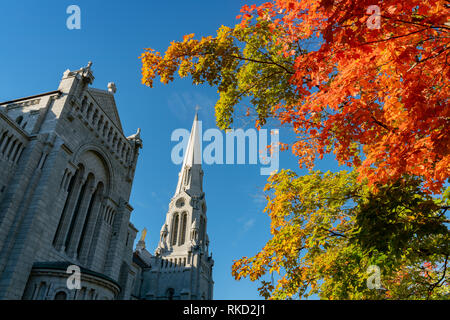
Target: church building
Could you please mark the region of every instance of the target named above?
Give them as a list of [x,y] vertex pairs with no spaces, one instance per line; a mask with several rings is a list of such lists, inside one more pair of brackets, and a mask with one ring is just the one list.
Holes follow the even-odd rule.
[[209,251],[209,239],[206,231],[207,221],[206,213],[207,209],[203,187],[203,172],[201,164],[200,138],[198,128],[198,119],[196,114],[194,121],[175,193],[170,202],[165,221],[161,229],[159,243],[154,256],[151,256],[145,248],[144,240],[139,241],[136,249],[134,261],[142,266],[142,285],[135,294],[142,299],[152,299],[211,300],[213,296],[213,289],[212,270],[214,262]]
[[[57,90],[0,103],[0,299],[60,300],[85,299],[93,300],[140,299],[212,299],[212,258],[208,252],[208,238],[206,232],[206,207],[202,185],[203,173],[201,165],[194,162],[197,134],[195,119],[188,148],[175,194],[170,204],[158,247],[153,256],[145,248],[145,230],[135,250],[133,246],[138,231],[130,221],[133,209],[129,202],[139,151],[143,146],[139,128],[136,134],[126,137],[123,132],[114,97],[116,90],[114,83],[109,83],[106,91],[90,87],[94,79],[90,62],[86,67],[73,71],[65,71]],[[80,287],[75,289],[68,286],[69,271],[72,266],[79,268],[81,275]]]

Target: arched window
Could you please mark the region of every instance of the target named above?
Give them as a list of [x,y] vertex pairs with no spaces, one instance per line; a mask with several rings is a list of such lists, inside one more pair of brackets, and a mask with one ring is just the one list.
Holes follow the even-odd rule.
[[82,102],[81,108],[81,112],[84,112],[87,104],[87,97],[85,96]]
[[113,139],[112,144],[113,151],[117,151],[115,150],[113,150],[117,147],[116,143],[117,145],[117,139],[118,141],[117,135],[117,131],[114,135]]
[[88,109],[87,108],[87,112],[86,116],[88,120],[89,119],[91,115],[93,107],[93,103],[90,103]]
[[10,159],[11,153],[12,155],[13,150],[15,150],[16,145],[18,142],[18,140],[14,140],[11,147],[9,149],[8,156],[7,154],[7,159]]
[[84,300],[86,297],[86,287],[82,287],[78,295],[77,294],[77,299],[80,300]]
[[166,292],[166,296],[168,300],[173,300],[174,294],[174,289],[172,288],[168,288]]
[[77,248],[77,256],[80,257],[81,250],[82,250],[84,246],[88,243],[86,237],[86,235],[89,223],[91,219],[93,208],[94,205],[96,200],[98,199],[98,195],[101,193],[102,185],[100,182],[96,189],[92,195],[89,203],[88,210],[86,214],[79,242]]
[[186,233],[187,217],[187,213],[183,211],[181,223],[180,240],[180,245],[183,245],[185,243]]
[[41,281],[37,289],[37,291],[35,295],[33,293],[33,300],[44,300],[45,294],[47,291],[47,284],[45,281]]
[[92,175],[91,174],[81,188],[76,204],[70,224],[69,228],[65,242],[65,251],[67,252],[69,248],[70,243],[72,239],[74,229],[79,216],[82,202],[85,197],[87,192],[88,186],[93,179]]
[[125,152],[125,148],[126,146],[124,141],[122,145],[121,151],[120,154],[121,152],[121,157],[124,158]]
[[12,136],[9,136],[7,139],[5,144],[4,145],[2,151],[1,149],[1,153],[4,153],[9,145],[10,142],[12,138]]
[[173,219],[172,226],[172,245],[176,245],[177,241],[177,237],[179,221],[179,214],[177,213],[175,213],[175,215]]
[[18,147],[16,149],[15,153],[12,158],[12,160],[15,164],[16,162],[17,156],[19,152],[19,150],[23,149],[22,148],[22,143],[19,143]]
[[110,221],[109,219],[109,224],[112,226],[114,222],[115,212],[114,210],[111,210]]
[[100,131],[102,127],[103,123],[103,115],[101,115],[98,123],[97,130]]
[[88,300],[95,300],[95,289],[91,289],[90,291],[89,289],[88,296]]
[[106,139],[106,136],[108,128],[108,121],[105,121],[105,123],[103,129],[103,135]]
[[190,181],[191,169],[190,167],[187,171],[187,173],[185,177],[185,185],[188,185]]
[[95,109],[92,119],[91,123],[95,126],[97,118],[98,118],[98,109]]
[[62,291],[60,291],[56,293],[54,297],[54,300],[67,300],[67,296],[66,292]]
[[0,145],[1,145],[7,136],[7,131],[4,131],[0,138]]
[[16,118],[16,122],[19,126],[21,124],[23,120],[23,116],[20,116]]

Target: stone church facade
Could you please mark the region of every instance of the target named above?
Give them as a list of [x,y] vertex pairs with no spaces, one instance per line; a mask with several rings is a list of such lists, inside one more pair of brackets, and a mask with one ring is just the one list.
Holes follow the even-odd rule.
[[[108,90],[90,88],[94,78],[90,63],[85,67],[75,71],[66,70],[57,90],[11,101],[0,103],[0,299],[30,299],[34,300],[55,299],[212,299],[212,258],[207,254],[206,207],[199,182],[203,174],[202,170],[185,162],[182,170],[187,176],[171,202],[160,244],[154,256],[145,249],[144,235],[134,251],[133,244],[138,231],[130,221],[132,210],[129,199],[140,149],[143,145],[139,132],[127,138],[123,132],[114,97],[116,90],[114,83],[108,83]],[[81,269],[81,288],[69,289],[67,285],[68,269],[73,264]],[[182,234],[180,225],[187,231]]]

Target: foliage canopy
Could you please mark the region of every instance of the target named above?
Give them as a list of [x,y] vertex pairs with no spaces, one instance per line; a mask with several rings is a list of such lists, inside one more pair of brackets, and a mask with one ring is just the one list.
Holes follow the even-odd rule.
[[[257,255],[235,261],[232,275],[262,281],[261,294],[266,297],[277,298],[304,297],[317,293],[323,298],[335,299],[366,298],[449,298],[447,263],[449,252],[449,237],[445,213],[449,205],[448,188],[441,199],[431,197],[430,193],[441,194],[450,175],[450,111],[448,107],[450,28],[448,20],[449,3],[445,0],[388,0],[381,2],[380,29],[368,28],[372,13],[367,11],[373,0],[273,0],[260,5],[244,6],[238,19],[242,21],[234,27],[221,26],[215,35],[196,40],[193,34],[186,35],[182,41],[173,41],[164,54],[149,48],[141,54],[143,83],[151,87],[158,76],[165,85],[174,80],[176,73],[181,77],[191,76],[194,84],[206,84],[216,87],[220,96],[215,106],[217,126],[222,129],[231,128],[236,109],[242,107],[242,102],[250,101],[246,115],[255,116],[256,127],[264,126],[271,117],[285,126],[291,126],[297,137],[291,146],[301,168],[313,169],[315,160],[332,151],[339,163],[354,167],[354,172],[322,173],[316,170],[300,178],[287,169],[269,177],[267,212],[272,220],[272,237]],[[383,289],[368,290],[366,269],[372,265],[381,267]],[[267,272],[280,272],[282,276],[276,285],[262,279]]]

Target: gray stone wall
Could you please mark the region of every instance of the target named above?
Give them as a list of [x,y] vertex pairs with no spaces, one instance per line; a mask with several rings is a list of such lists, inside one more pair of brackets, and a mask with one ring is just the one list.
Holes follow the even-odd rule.
[[89,65],[79,70],[65,72],[57,91],[0,105],[0,299],[43,298],[52,298],[52,294],[34,295],[30,293],[31,288],[43,282],[54,287],[62,281],[61,273],[41,272],[38,276],[32,266],[36,263],[61,261],[77,265],[117,281],[122,290],[114,297],[109,294],[99,295],[101,285],[91,288],[99,297],[129,299],[136,272],[129,272],[132,261],[132,247],[137,231],[130,223],[132,208],[128,202],[139,152],[142,145],[139,134],[128,138],[124,135],[115,105],[113,92],[88,88],[94,78]]

